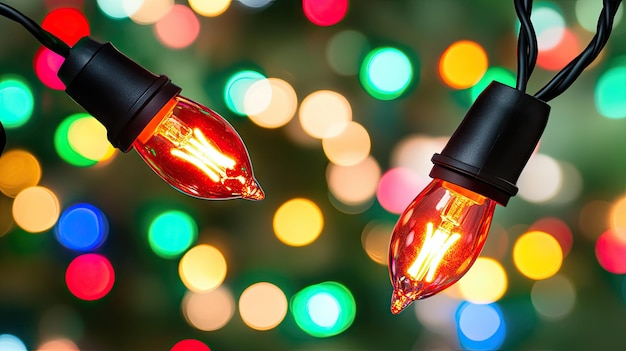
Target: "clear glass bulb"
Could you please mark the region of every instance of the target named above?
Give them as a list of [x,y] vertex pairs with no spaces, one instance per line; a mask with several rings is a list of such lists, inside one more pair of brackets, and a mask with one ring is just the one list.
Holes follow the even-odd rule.
[[392,296],[391,307],[392,313],[397,314],[416,300],[432,296],[456,282],[468,271],[480,253],[487,237],[496,204],[495,201],[456,185],[439,179],[434,179],[413,201],[400,217],[394,229],[390,243],[389,258],[389,272],[394,291]]
[[241,138],[231,125],[215,112],[208,108],[180,96],[175,96],[159,111],[134,142],[132,146],[152,169],[164,180],[175,188],[191,196],[203,199],[226,199],[241,198],[253,200],[263,200],[264,194],[253,174],[250,158]]

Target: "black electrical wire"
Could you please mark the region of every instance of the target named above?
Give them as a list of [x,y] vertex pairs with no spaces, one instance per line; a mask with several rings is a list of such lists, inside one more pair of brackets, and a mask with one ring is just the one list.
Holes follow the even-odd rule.
[[[598,20],[596,33],[586,48],[560,71],[543,87],[534,95],[539,99],[547,102],[558,96],[571,86],[584,70],[600,53],[607,43],[612,30],[615,15],[622,0],[603,0],[603,7]],[[516,89],[525,92],[527,84],[537,59],[537,38],[531,20],[532,0],[514,0],[515,9],[520,23],[520,30],[518,40],[518,67]]]
[[34,21],[20,12],[10,6],[0,2],[0,15],[19,23],[25,28],[43,45],[54,52],[64,57],[69,56],[70,47],[64,42],[49,32],[44,29]]

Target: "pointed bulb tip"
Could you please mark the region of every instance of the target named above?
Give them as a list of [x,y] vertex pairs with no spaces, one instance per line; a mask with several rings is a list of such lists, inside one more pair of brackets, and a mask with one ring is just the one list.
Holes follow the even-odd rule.
[[249,200],[256,201],[260,201],[264,199],[265,198],[265,194],[264,192],[256,180],[242,193],[242,198]]

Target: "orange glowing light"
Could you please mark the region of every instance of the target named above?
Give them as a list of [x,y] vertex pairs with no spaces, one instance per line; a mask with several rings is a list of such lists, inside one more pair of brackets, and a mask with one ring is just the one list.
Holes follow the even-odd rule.
[[398,221],[392,235],[389,262],[390,275],[394,290],[391,309],[392,313],[397,314],[416,300],[431,296],[453,284],[467,272],[482,250],[490,225],[496,202],[459,186],[435,178],[408,207]]

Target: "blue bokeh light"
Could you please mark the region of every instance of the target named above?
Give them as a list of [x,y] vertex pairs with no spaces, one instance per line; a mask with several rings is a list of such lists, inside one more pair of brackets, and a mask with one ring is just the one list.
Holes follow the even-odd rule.
[[88,251],[96,249],[102,245],[108,236],[108,221],[104,213],[99,209],[91,204],[83,203],[79,203],[67,208],[61,215],[55,227],[54,231],[56,239],[64,246],[70,249],[78,251]]
[[492,350],[499,349],[505,340],[506,332],[506,325],[501,311],[497,304],[476,304],[465,302],[458,306],[456,314],[456,319],[458,330],[459,341],[463,349],[476,350]]

